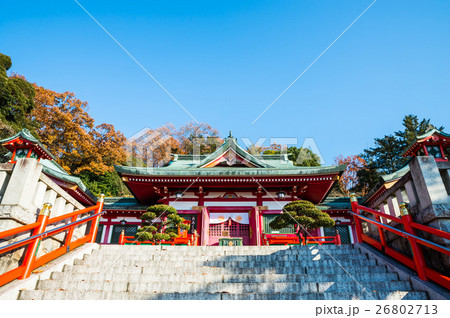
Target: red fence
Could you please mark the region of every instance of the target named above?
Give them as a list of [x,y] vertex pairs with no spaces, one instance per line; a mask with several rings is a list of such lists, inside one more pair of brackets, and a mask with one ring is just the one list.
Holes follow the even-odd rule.
[[[1,232],[0,233],[0,239],[7,239],[10,237],[18,235],[25,235],[32,231],[31,236],[13,243],[0,247],[0,257],[6,253],[21,247],[26,247],[25,256],[21,265],[0,275],[0,287],[15,279],[24,279],[29,277],[33,269],[43,265],[54,259],[87,242],[94,243],[98,228],[99,219],[102,213],[103,203],[103,195],[101,195],[97,204],[91,207],[73,212],[53,218],[49,218],[51,211],[51,204],[45,203],[40,213],[37,222]],[[37,257],[38,252],[41,241],[45,238],[51,237],[64,232],[66,233],[62,246],[41,256]],[[88,233],[74,241],[72,239],[76,227],[90,223],[90,229]],[[69,222],[67,224],[45,231],[49,225],[58,223],[66,220]],[[89,213],[93,215],[84,216]]]
[[[186,236],[182,237],[175,238],[170,240],[163,240],[159,243],[162,245],[180,245],[197,246],[198,244],[198,235],[196,234],[187,234]],[[124,232],[123,230],[119,238],[119,245],[126,245],[124,244],[133,245],[155,245],[156,243],[152,241],[139,241],[133,236],[126,236],[125,237]]]
[[[432,249],[438,253],[450,256],[450,249],[425,239],[417,236],[416,229],[440,238],[450,240],[450,233],[426,226],[414,222],[405,204],[400,204],[401,214],[401,218],[386,214],[382,212],[371,209],[358,204],[356,196],[352,193],[351,197],[352,211],[355,221],[355,225],[358,242],[364,242],[369,244],[382,251],[393,258],[416,271],[420,279],[433,281],[450,290],[450,277],[428,267],[425,261],[421,246],[425,246]],[[387,245],[384,231],[388,231],[402,237],[408,239],[413,254],[412,258],[392,248]],[[362,220],[377,227],[380,240],[379,241],[365,234],[362,227]],[[404,231],[395,228],[386,224],[388,220],[403,225]],[[374,217],[374,219],[361,215],[361,211],[367,212]]]
[[[300,241],[297,235],[293,234],[263,234],[262,239],[263,245],[298,245]],[[311,244],[320,244],[318,245],[326,244],[330,244],[341,245],[341,239],[338,231],[335,236],[327,236],[313,237],[311,236],[306,239],[302,235],[302,245]]]

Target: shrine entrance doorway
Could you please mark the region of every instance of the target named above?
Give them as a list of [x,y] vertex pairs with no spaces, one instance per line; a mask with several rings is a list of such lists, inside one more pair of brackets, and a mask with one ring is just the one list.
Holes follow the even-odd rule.
[[250,245],[250,231],[247,213],[233,213],[232,215],[228,214],[215,215],[212,213],[210,214],[209,235],[209,245],[218,246],[220,238],[242,238],[243,245]]

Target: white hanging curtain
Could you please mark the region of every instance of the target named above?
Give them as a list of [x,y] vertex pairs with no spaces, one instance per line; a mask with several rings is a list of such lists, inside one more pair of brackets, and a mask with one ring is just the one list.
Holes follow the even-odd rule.
[[249,224],[249,218],[248,213],[211,213],[210,216],[210,224],[217,224],[225,222],[229,220],[230,218],[234,221],[241,224]]

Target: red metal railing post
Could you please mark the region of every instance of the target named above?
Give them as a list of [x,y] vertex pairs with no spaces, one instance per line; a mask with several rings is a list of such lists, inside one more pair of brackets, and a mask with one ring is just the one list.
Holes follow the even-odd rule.
[[[413,253],[413,257],[417,273],[419,278],[423,280],[427,281],[427,279],[424,269],[426,265],[422,250],[413,237],[408,237],[411,247]],[[412,228],[410,223],[413,222],[412,216],[411,216],[405,203],[399,204],[401,216],[403,222],[404,228],[406,232],[411,234],[416,235],[416,231]]]
[[124,239],[125,233],[123,229],[119,237],[119,245],[124,245],[124,243],[125,237]]
[[[380,240],[381,243],[383,248],[387,246],[386,241],[385,235],[383,229],[381,227],[377,226],[379,234]],[[382,223],[381,218],[380,216],[376,215],[374,217],[377,222]]]
[[[89,243],[95,243],[96,238],[98,230],[99,225],[100,215],[99,215],[94,219],[92,221],[92,228],[91,233],[92,235],[90,240]],[[103,209],[104,201],[104,194],[100,194],[100,195],[97,202],[98,208],[96,212],[97,213],[101,213]]]
[[[69,246],[70,242],[71,242],[72,238],[75,228],[73,225],[68,231],[68,232],[66,236],[64,246]],[[76,221],[77,217],[78,216],[73,216],[70,221],[72,223]]]
[[336,243],[337,245],[341,245],[341,238],[339,232],[336,234],[336,238],[334,239],[336,239]]
[[[26,254],[23,263],[25,269],[22,275],[19,279],[25,279],[30,277],[33,266],[34,261],[35,261],[42,238],[39,237],[33,240],[28,246]],[[37,222],[41,224],[33,232],[33,236],[43,233],[45,231],[51,211],[52,204],[48,203],[45,203],[39,214]]]
[[[361,243],[362,241],[362,227],[361,220],[356,216],[354,216],[355,226],[356,233],[357,239],[357,243]],[[359,211],[357,198],[355,193],[351,193],[353,194],[350,194],[350,200],[352,208],[352,211],[356,214],[360,214]]]

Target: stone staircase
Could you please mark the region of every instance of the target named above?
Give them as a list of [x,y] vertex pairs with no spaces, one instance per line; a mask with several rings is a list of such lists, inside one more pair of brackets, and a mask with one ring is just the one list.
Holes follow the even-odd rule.
[[91,255],[85,255],[83,260],[75,260],[73,265],[66,266],[62,272],[52,272],[51,279],[38,281],[36,290],[22,290],[18,299],[77,299],[81,300],[102,299],[168,299],[235,300],[282,300],[297,299],[301,300],[354,299],[427,299],[427,292],[413,291],[409,281],[399,280],[397,273],[388,272],[384,265],[378,265],[375,259],[370,259],[358,249],[350,245],[336,246],[277,246],[211,247],[165,246],[135,246],[103,245]]

